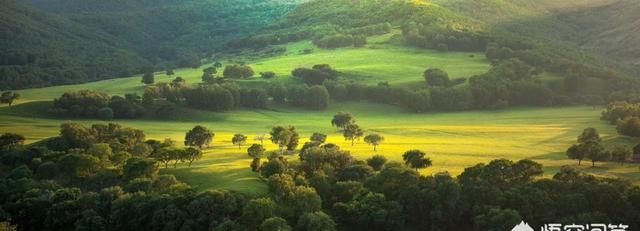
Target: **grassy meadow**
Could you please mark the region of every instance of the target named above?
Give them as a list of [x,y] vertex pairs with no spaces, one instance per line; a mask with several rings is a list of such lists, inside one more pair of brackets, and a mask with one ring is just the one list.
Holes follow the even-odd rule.
[[[394,107],[358,102],[332,103],[329,109],[319,112],[275,107],[271,110],[239,111],[220,113],[184,110],[184,120],[163,121],[155,120],[132,120],[112,121],[128,126],[143,129],[149,138],[160,139],[169,138],[182,141],[187,130],[198,124],[210,127],[216,134],[212,147],[206,150],[204,158],[188,168],[184,164],[175,169],[167,169],[162,172],[174,174],[181,180],[201,189],[223,188],[255,193],[263,192],[266,188],[249,169],[250,159],[246,153],[247,144],[240,149],[230,143],[234,133],[242,133],[249,136],[248,144],[257,143],[253,138],[268,131],[274,125],[295,125],[302,136],[301,145],[314,131],[329,134],[328,142],[336,143],[359,159],[365,159],[375,154],[382,154],[392,161],[401,161],[402,152],[411,149],[420,149],[426,151],[433,161],[433,167],[421,170],[422,175],[445,171],[455,175],[474,164],[500,158],[516,160],[529,158],[542,163],[545,167],[547,178],[563,165],[577,165],[576,161],[566,159],[564,152],[575,140],[576,136],[586,127],[593,126],[599,130],[607,143],[623,141],[633,145],[634,140],[617,136],[615,127],[597,119],[601,109],[589,107],[537,108],[525,108],[500,111],[487,111],[417,114],[407,113]],[[24,134],[33,142],[43,138],[56,135],[58,126],[66,119],[32,117],[31,113],[37,114],[37,110],[48,103],[29,103],[0,109],[0,130]],[[367,133],[379,133],[385,137],[385,142],[374,152],[372,147],[361,141],[353,146],[341,136],[340,131],[330,125],[331,116],[338,111],[351,111]],[[584,161],[582,168],[597,175],[625,177],[639,184],[638,165],[627,164],[623,166],[615,163],[599,163],[593,169],[588,162]],[[278,149],[266,139],[265,144],[268,150]],[[101,123],[96,120],[78,120],[84,124]]]
[[[500,158],[516,160],[527,158],[540,162],[545,166],[545,177],[549,177],[564,165],[576,165],[577,161],[567,160],[564,153],[584,128],[592,126],[598,129],[607,143],[624,142],[633,145],[639,141],[618,136],[614,127],[598,119],[602,109],[589,107],[537,108],[516,108],[500,111],[481,111],[419,114],[409,113],[395,107],[361,102],[333,102],[325,111],[311,111],[271,105],[268,110],[240,110],[223,113],[202,111],[184,108],[172,120],[158,120],[151,118],[111,121],[144,130],[148,138],[159,139],[169,138],[182,142],[186,131],[197,125],[207,126],[216,133],[212,146],[206,150],[204,157],[190,168],[183,163],[176,169],[162,169],[164,173],[174,174],[181,180],[201,190],[221,188],[253,193],[263,193],[267,188],[248,167],[251,161],[245,150],[259,134],[267,134],[274,125],[295,125],[301,135],[300,148],[313,131],[329,134],[328,142],[336,143],[359,159],[365,159],[375,154],[382,154],[392,161],[401,161],[403,152],[410,149],[423,149],[433,161],[433,167],[421,170],[422,175],[445,171],[457,176],[466,167]],[[238,81],[241,85],[264,86],[272,81],[293,82],[290,72],[297,67],[309,67],[315,64],[327,63],[351,78],[370,84],[386,81],[392,84],[422,84],[422,72],[431,66],[445,69],[453,79],[485,73],[491,66],[481,53],[442,52],[413,49],[388,43],[392,34],[371,37],[367,48],[347,48],[332,50],[316,49],[310,54],[302,54],[301,50],[312,47],[311,42],[299,42],[286,45],[287,53],[278,57],[245,60],[256,72],[273,71],[279,76],[273,80],[265,80],[258,77]],[[136,92],[141,93],[144,87],[138,76],[81,84],[18,91],[24,97],[13,107],[0,107],[0,132],[12,132],[25,135],[30,143],[58,134],[58,125],[70,119],[88,125],[104,121],[57,117],[48,112],[52,100],[67,91],[90,89],[116,94]],[[340,111],[353,112],[359,125],[368,133],[378,133],[386,137],[384,142],[375,153],[371,147],[361,141],[353,146],[343,138],[341,132],[329,124],[333,114]],[[640,185],[639,165],[608,163],[600,163],[594,168],[585,160],[581,168],[598,175],[624,177]],[[178,69],[173,77],[156,72],[156,82],[169,81],[176,76],[181,76],[191,84],[200,82],[202,69]],[[236,132],[249,136],[248,144],[240,148],[231,144],[231,138]],[[277,150],[267,139],[264,143],[268,150]]]

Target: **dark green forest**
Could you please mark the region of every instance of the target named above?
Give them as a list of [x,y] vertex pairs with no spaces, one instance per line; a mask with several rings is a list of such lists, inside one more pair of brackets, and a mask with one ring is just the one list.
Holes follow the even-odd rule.
[[256,30],[288,12],[296,1],[271,1],[267,2],[254,0],[234,1],[222,0],[200,1],[80,1],[65,0],[59,1],[30,1],[29,4],[12,0],[2,0],[0,27],[2,34],[0,40],[0,89],[12,89],[76,83],[127,76],[151,70],[162,70],[179,67],[199,67],[202,59],[209,57],[216,50],[231,40]]

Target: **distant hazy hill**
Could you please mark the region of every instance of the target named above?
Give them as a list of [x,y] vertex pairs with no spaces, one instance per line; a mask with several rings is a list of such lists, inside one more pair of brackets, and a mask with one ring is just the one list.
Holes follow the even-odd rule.
[[156,69],[196,65],[200,59],[231,40],[256,30],[280,17],[291,9],[300,0],[278,1],[246,0],[124,0],[107,1],[87,0],[34,0],[17,3],[13,0],[0,0],[0,20],[0,29],[3,33],[0,39],[0,89],[31,87],[80,82],[124,76],[140,72],[145,68],[152,66]]
[[632,0],[581,0],[567,1],[545,0],[534,1],[522,0],[436,0],[437,3],[451,10],[487,23],[495,27],[533,37],[551,39],[557,42],[581,48],[591,53],[610,66],[616,66],[624,69],[628,72],[640,73],[640,1]]

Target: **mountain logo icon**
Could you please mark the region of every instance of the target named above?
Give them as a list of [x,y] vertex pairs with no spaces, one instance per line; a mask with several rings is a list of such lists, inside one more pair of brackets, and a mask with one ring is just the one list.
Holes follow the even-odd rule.
[[522,221],[522,222],[514,227],[511,231],[534,231],[534,230],[529,224]]

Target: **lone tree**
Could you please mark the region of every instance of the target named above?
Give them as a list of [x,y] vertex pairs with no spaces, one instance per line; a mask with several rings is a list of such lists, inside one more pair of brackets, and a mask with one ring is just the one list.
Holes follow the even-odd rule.
[[444,87],[448,86],[450,82],[449,75],[444,71],[440,69],[435,68],[433,69],[428,69],[424,72],[424,76],[425,80],[429,86],[435,86]]
[[146,85],[153,84],[155,82],[154,73],[152,72],[147,72],[143,74],[141,82],[144,84],[148,84]]
[[344,129],[343,135],[345,138],[345,140],[347,140],[351,141],[351,145],[353,146],[355,142],[355,140],[359,140],[363,135],[364,134],[362,129],[356,124],[348,124]]
[[384,141],[384,137],[378,134],[371,134],[364,137],[364,141],[369,144],[373,146],[373,150],[376,151],[377,151],[377,146],[383,142]]
[[23,144],[24,144],[25,138],[24,136],[18,134],[10,133],[5,133],[1,135],[0,136],[0,151],[7,151],[12,149]]
[[235,134],[232,139],[232,143],[235,145],[238,145],[238,149],[240,150],[242,145],[246,144],[247,138],[248,137],[242,134]]
[[403,161],[404,159],[406,165],[412,168],[413,168],[417,171],[421,168],[425,168],[431,166],[432,162],[430,158],[426,157],[425,153],[419,150],[409,150],[403,154]]
[[353,116],[350,112],[338,112],[333,118],[331,121],[332,126],[334,126],[343,129],[347,127],[347,125],[355,123],[355,120]]
[[184,144],[188,146],[195,146],[201,149],[202,149],[203,146],[208,146],[211,142],[215,135],[215,134],[205,127],[198,125],[191,130],[186,133],[185,140]]
[[259,158],[263,155],[266,150],[261,144],[252,144],[247,150],[248,155],[253,158]]
[[11,107],[14,102],[19,99],[20,99],[20,95],[21,94],[9,91],[7,92],[3,92],[1,96],[0,97],[0,103],[4,104],[8,104],[9,107]]

